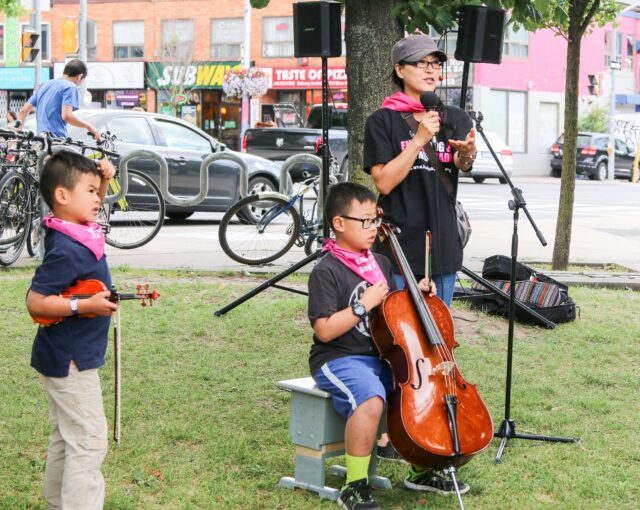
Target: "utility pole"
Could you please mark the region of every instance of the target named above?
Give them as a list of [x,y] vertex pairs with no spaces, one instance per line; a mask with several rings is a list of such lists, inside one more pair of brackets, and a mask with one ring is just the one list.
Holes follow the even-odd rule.
[[42,42],[41,19],[41,0],[34,0],[34,14],[33,18],[34,30],[38,37],[35,44],[35,49],[37,49],[35,60],[35,78],[34,89],[37,89],[41,85],[42,50]]
[[[87,65],[88,65],[87,60],[87,0],[80,0],[80,14],[78,28],[79,55],[79,59]],[[86,80],[84,80],[80,88],[79,100],[80,106],[84,106],[86,87]]]
[[[244,0],[244,35],[242,53],[242,68],[249,69],[251,62],[250,53],[251,55],[251,7],[250,0]],[[240,143],[239,147],[242,147],[242,139],[246,130],[249,126],[249,120],[250,100],[248,96],[244,95],[243,94],[241,112],[242,118],[241,122]]]
[[611,50],[610,73],[610,97],[609,120],[608,162],[607,180],[614,180],[615,160],[615,118],[616,98],[615,87],[616,69],[617,65],[622,63],[615,61],[617,46],[616,41],[617,31],[613,28],[611,34]]

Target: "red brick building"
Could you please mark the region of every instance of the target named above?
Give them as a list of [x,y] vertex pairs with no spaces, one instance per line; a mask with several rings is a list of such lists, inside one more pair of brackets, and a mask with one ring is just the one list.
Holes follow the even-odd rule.
[[[141,106],[150,111],[165,111],[192,121],[211,134],[234,146],[238,138],[240,107],[238,100],[226,97],[222,89],[222,78],[226,70],[241,63],[244,28],[244,0],[88,0],[87,16],[89,20],[88,49],[89,76],[87,80],[92,106],[114,108]],[[303,114],[309,105],[320,102],[320,59],[294,59],[292,5],[294,0],[272,0],[266,9],[251,11],[251,58],[253,66],[263,69],[269,78],[271,87],[265,96],[252,101],[252,121],[267,120],[274,114],[270,104],[278,101],[295,102]],[[79,0],[42,0],[42,80],[60,77],[65,60],[77,56],[76,30],[80,7]],[[16,109],[27,99],[34,85],[32,67],[16,61],[16,37],[29,26],[29,14],[17,20],[0,17],[1,52],[0,57],[0,119],[7,109]],[[332,92],[335,100],[346,100],[345,57],[329,59]]]

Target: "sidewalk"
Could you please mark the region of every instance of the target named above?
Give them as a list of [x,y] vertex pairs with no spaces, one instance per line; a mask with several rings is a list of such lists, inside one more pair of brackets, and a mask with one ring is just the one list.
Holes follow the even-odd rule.
[[[626,289],[636,291],[640,291],[640,272],[617,272],[591,271],[583,271],[579,272],[571,271],[556,271],[546,270],[541,272],[550,277],[568,286],[580,286],[606,288],[621,290]],[[477,263],[473,263],[465,267],[481,276],[482,274],[482,260]],[[583,263],[586,265],[596,265],[593,263]],[[528,264],[525,260],[520,262]]]

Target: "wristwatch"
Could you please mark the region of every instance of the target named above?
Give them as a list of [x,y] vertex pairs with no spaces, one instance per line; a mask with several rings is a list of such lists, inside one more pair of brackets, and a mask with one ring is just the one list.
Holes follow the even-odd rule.
[[18,118],[14,123],[13,127],[18,128],[22,125],[22,120],[21,122]]
[[74,297],[70,299],[70,307],[72,315],[73,316],[77,316],[78,314],[78,298],[76,297]]
[[366,308],[363,304],[358,301],[355,302],[351,304],[351,308],[354,314],[355,315],[360,318],[364,318],[367,314],[367,312]]

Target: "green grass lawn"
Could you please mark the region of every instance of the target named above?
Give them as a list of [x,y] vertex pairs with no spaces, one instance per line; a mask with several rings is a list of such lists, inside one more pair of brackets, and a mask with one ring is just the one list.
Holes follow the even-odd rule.
[[[150,309],[131,301],[123,303],[123,424],[121,445],[110,444],[103,470],[107,483],[106,509],[330,509],[338,506],[305,491],[290,491],[276,487],[280,476],[292,475],[294,449],[287,434],[289,394],[275,388],[275,381],[308,375],[307,356],[311,339],[304,297],[275,290],[265,292],[218,319],[212,312],[256,284],[239,276],[184,272],[128,270],[114,271],[114,280],[124,292],[139,281],[150,281],[162,296]],[[511,440],[500,465],[494,462],[497,440],[458,473],[473,489],[464,498],[467,509],[637,509],[640,505],[640,342],[640,293],[572,287],[571,294],[580,307],[581,319],[549,330],[518,326],[516,330],[511,417],[517,421],[519,432],[581,437],[581,443],[570,445]],[[49,428],[46,397],[36,372],[28,366],[35,329],[23,304],[33,269],[12,269],[0,272],[0,509],[46,509],[40,490]],[[468,319],[455,354],[464,377],[477,385],[497,425],[503,417],[506,352],[506,321],[458,309]],[[415,494],[402,488],[406,465],[381,461],[378,472],[393,479],[394,489],[374,493],[384,509],[458,508],[454,498]],[[113,364],[111,348],[101,373],[107,418],[111,421],[113,406]],[[328,484],[340,487],[341,479],[328,476]]]

